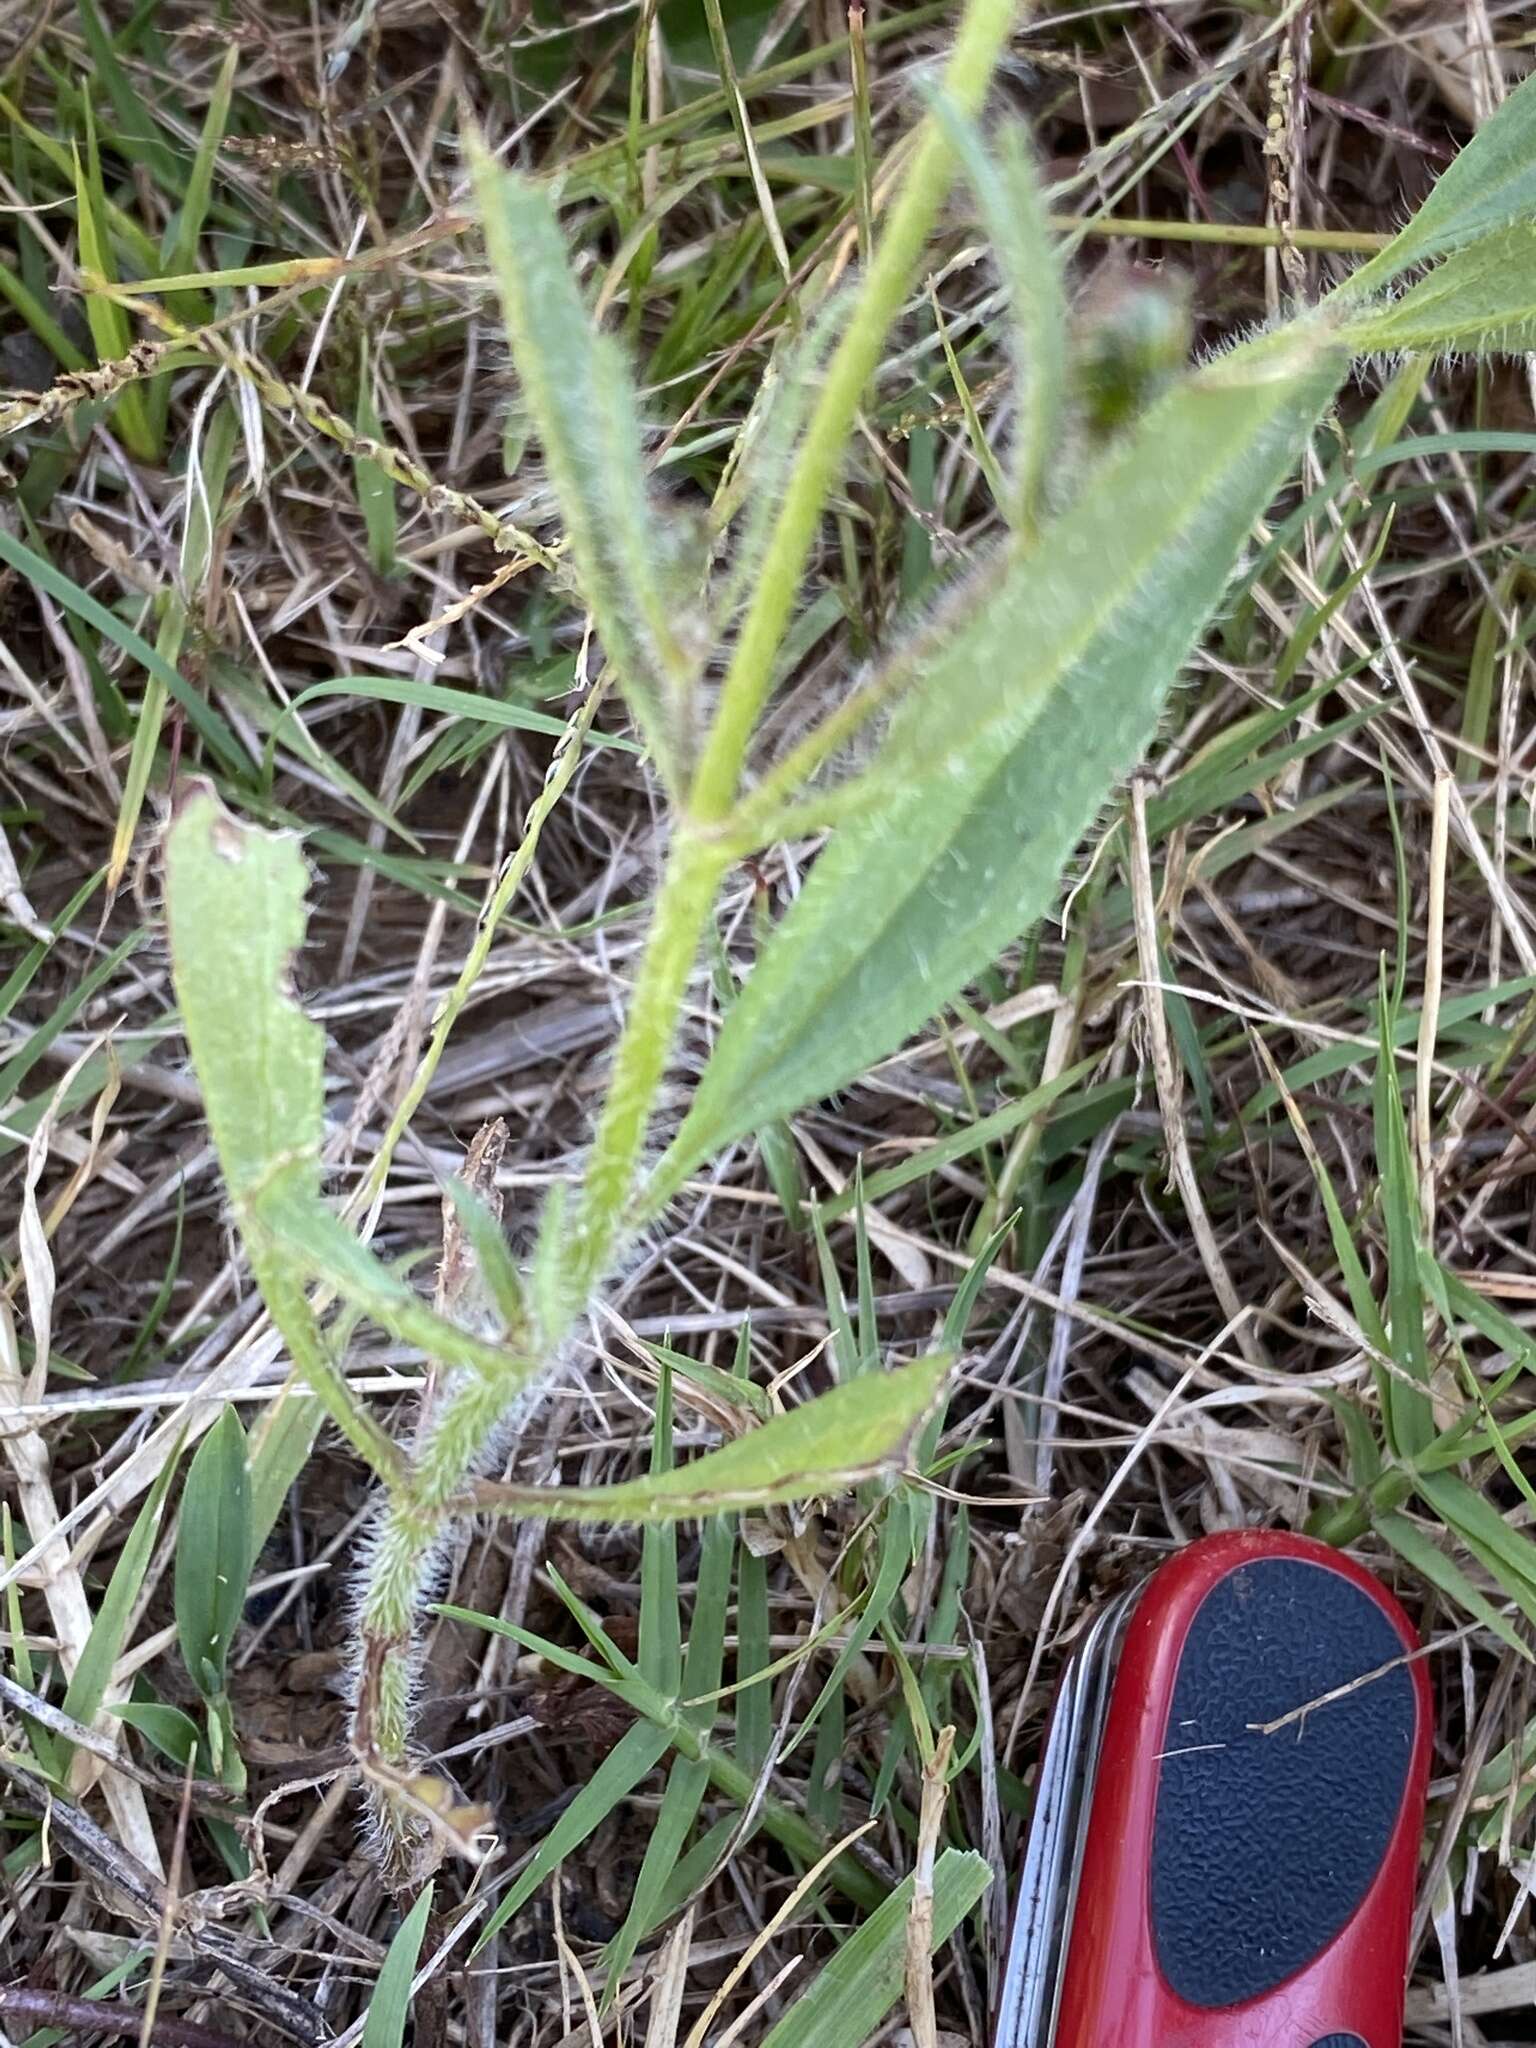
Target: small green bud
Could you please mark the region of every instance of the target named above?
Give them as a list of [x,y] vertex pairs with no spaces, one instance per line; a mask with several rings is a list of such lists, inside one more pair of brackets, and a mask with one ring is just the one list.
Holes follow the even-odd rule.
[[1189,285],[1184,277],[1116,261],[1106,265],[1079,312],[1074,372],[1090,430],[1100,435],[1113,433],[1142,411],[1186,363],[1192,334]]

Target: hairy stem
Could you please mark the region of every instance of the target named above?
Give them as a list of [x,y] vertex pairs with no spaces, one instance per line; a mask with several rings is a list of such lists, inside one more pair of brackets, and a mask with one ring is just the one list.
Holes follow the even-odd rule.
[[[877,365],[885,336],[898,312],[955,170],[956,156],[938,123],[928,120],[846,329],[833,355],[797,459],[723,687],[720,706],[695,778],[692,809],[701,823],[718,820],[730,809],[750,737],[770,684],[774,662],[857,409]],[[1015,15],[1015,0],[969,0],[942,87],[955,106],[972,115],[978,110]]]
[[684,829],[675,840],[659,895],[586,1172],[574,1248],[566,1268],[573,1316],[613,1254],[636,1182],[643,1145],[661,1080],[672,1048],[685,992],[728,855]]
[[[671,848],[590,1156],[572,1240],[557,1258],[558,1297],[543,1303],[537,1342],[544,1364],[551,1361],[629,1227],[645,1141],[703,934],[730,851],[697,828],[717,823],[729,810],[820,516],[854,418],[953,174],[954,155],[936,123],[925,127],[803,439],[696,776],[690,806]],[[388,1498],[361,1605],[362,1650],[354,1738],[363,1761],[378,1770],[385,1824],[405,1832],[410,1816],[387,1792],[387,1775],[409,1762],[416,1615],[451,1500],[518,1391],[503,1381],[477,1377],[457,1385],[418,1453],[409,1481]],[[1015,14],[1014,0],[969,0],[943,86],[956,105],[977,110]],[[480,966],[496,917],[524,871],[516,860],[501,876],[459,985],[440,1016],[418,1083],[398,1112],[367,1187],[376,1194],[391,1153]]]

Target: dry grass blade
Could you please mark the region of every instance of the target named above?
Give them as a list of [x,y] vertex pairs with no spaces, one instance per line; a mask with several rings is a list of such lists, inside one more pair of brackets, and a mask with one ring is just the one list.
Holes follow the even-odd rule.
[[912,1898],[908,1916],[905,1968],[906,2003],[914,2048],[939,2048],[933,1979],[934,1919],[934,1870],[949,1791],[948,1778],[955,1732],[951,1726],[940,1730],[931,1756],[924,1765]]
[[1164,1003],[1162,962],[1147,824],[1147,792],[1143,777],[1133,778],[1130,797],[1132,832],[1131,882],[1144,1019],[1172,1179],[1180,1195],[1198,1253],[1216,1299],[1246,1359],[1257,1367],[1265,1364],[1262,1344],[1241,1301],[1207,1214],[1187,1134],[1183,1085],[1173,1050]]

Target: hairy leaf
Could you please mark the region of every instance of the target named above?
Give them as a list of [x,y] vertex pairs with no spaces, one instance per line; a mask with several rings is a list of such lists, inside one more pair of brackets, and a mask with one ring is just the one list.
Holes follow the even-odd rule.
[[1380,289],[1409,268],[1434,260],[1536,213],[1536,77],[1534,73],[1512,92],[1440,178],[1431,193],[1394,241],[1350,277],[1343,289],[1346,296],[1358,298]]
[[920,668],[868,770],[868,801],[823,854],[726,1020],[686,1121],[656,1175],[653,1199],[665,1198],[696,1163],[733,1139],[836,1089],[901,1043],[1050,905],[1062,866],[1116,780],[1136,762],[1189,646],[1219,599],[1247,533],[1290,466],[1342,371],[1342,356],[1323,331],[1316,329],[1219,359],[1160,402],[1031,550],[1010,549],[951,599],[920,655]]
[[1345,332],[1352,347],[1360,352],[1397,351],[1437,348],[1493,353],[1518,353],[1536,347],[1536,224],[1525,219],[1453,252],[1401,296],[1352,321]]
[[659,766],[674,788],[680,787],[688,750],[688,700],[705,652],[691,631],[678,525],[664,517],[647,486],[634,394],[621,350],[613,338],[596,331],[571,273],[563,237],[548,197],[537,184],[506,171],[472,138],[469,145],[475,192],[514,358],[571,542],[580,588]]
[[589,1521],[640,1523],[705,1517],[724,1510],[794,1501],[841,1490],[899,1465],[940,1395],[951,1361],[945,1354],[886,1372],[871,1374],[822,1395],[683,1466],[651,1472],[635,1480],[610,1486],[543,1488],[483,1481],[474,1484],[464,1504],[479,1509]]

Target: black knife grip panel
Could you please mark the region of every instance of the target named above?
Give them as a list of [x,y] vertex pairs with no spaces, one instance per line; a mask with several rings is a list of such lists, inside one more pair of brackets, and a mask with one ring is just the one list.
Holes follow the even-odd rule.
[[1310,2048],[1368,2048],[1360,2036],[1352,2033],[1334,2033],[1311,2042]]
[[[1191,2005],[1208,2009],[1240,2004],[1274,1988],[1324,1950],[1354,1915],[1376,1875],[1401,1809],[1416,1733],[1416,1695],[1398,1635],[1382,1609],[1351,1580],[1321,1564],[1266,1558],[1235,1568],[1207,1594],[1194,1616],[1179,1662],[1161,1762],[1154,1828],[1150,1900],[1156,1955],[1169,1986]],[[1310,1710],[1273,1733],[1261,1728],[1304,1707]],[[1309,1705],[1361,1679],[1341,1697]]]

